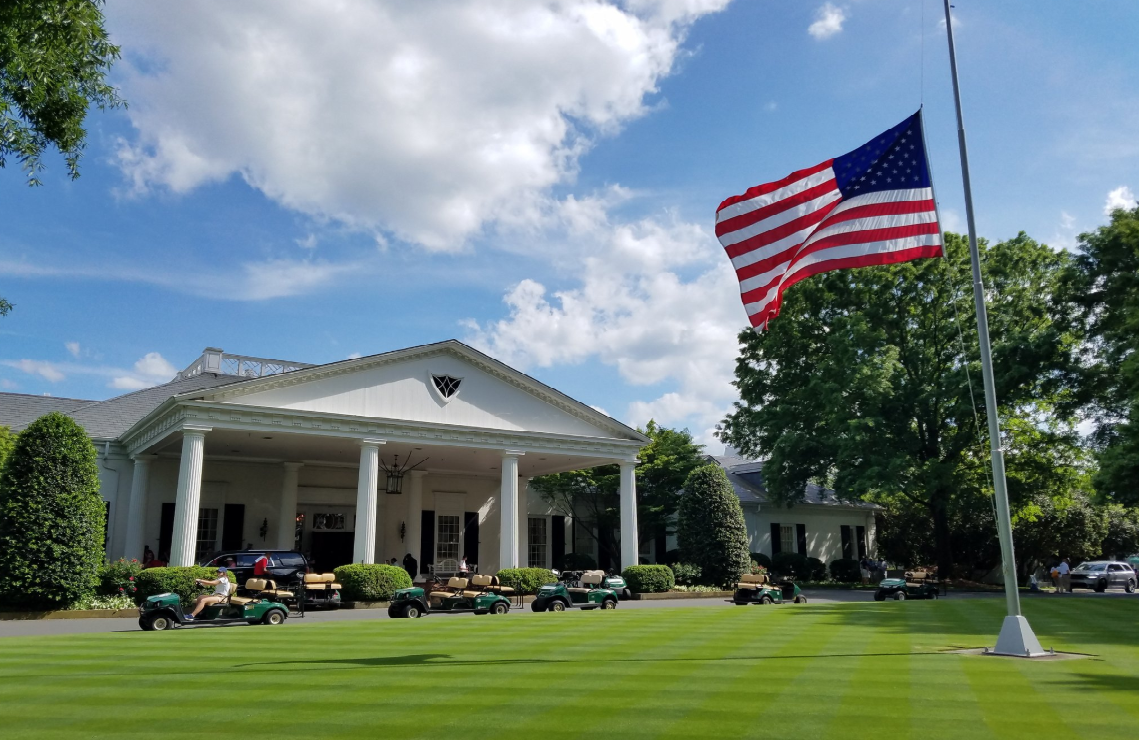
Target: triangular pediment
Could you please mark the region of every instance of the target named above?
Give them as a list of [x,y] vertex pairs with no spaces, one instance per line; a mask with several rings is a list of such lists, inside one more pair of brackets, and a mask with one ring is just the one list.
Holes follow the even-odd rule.
[[243,382],[193,396],[210,402],[380,419],[388,419],[488,429],[645,441],[641,434],[579,402],[457,341],[447,342],[355,359]]

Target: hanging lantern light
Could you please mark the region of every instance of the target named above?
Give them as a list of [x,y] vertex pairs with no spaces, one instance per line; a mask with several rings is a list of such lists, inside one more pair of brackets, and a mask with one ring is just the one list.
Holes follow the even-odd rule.
[[413,465],[406,463],[400,466],[398,455],[396,455],[392,466],[387,466],[381,459],[379,464],[386,474],[386,493],[394,495],[402,494],[402,489],[404,474],[409,471],[416,469],[419,465],[423,464],[428,458],[423,459]]

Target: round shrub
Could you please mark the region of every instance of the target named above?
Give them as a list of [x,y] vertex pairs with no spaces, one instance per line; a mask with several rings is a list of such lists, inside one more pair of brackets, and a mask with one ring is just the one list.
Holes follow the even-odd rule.
[[551,570],[543,568],[509,568],[498,571],[497,575],[500,580],[501,585],[510,587],[520,594],[533,594],[543,585],[556,583],[557,579]]
[[785,577],[792,577],[802,580],[806,580],[809,569],[806,556],[792,552],[779,552],[772,555],[772,572]]
[[96,593],[101,596],[125,596],[133,598],[137,590],[137,580],[142,570],[141,563],[137,560],[120,559],[111,563],[104,564],[99,570],[99,585]]
[[751,560],[758,565],[770,570],[772,567],[772,559],[765,554],[754,552],[750,554]]
[[699,585],[701,578],[701,572],[699,566],[689,563],[676,563],[671,566],[674,576],[676,584],[687,586]]
[[627,567],[622,574],[630,590],[637,593],[659,593],[671,590],[675,584],[674,571],[666,565],[636,565]]
[[562,561],[562,570],[592,570],[597,568],[596,562],[589,554],[573,552],[565,554]]
[[31,608],[61,608],[93,594],[98,582],[98,570],[104,559],[105,507],[100,495],[95,449],[83,429],[70,418],[55,411],[36,420],[18,435],[0,476],[0,602]]
[[719,586],[736,583],[750,565],[747,531],[739,501],[724,470],[718,465],[710,464],[695,469],[687,478],[678,509],[677,536],[682,560],[700,567],[704,584]]
[[808,581],[824,581],[827,577],[827,568],[825,563],[820,559],[812,557],[807,557],[807,570],[804,578]]
[[401,567],[382,564],[350,564],[334,568],[334,573],[338,582],[342,585],[341,594],[345,601],[390,601],[396,590],[413,587],[412,580],[408,572]]
[[666,551],[663,562],[665,564],[671,565],[681,561],[680,551],[678,547],[667,551]]
[[[217,568],[194,565],[183,567],[176,566],[151,568],[141,571],[136,578],[137,588],[134,596],[137,603],[142,603],[148,597],[165,593],[173,593],[178,595],[183,606],[189,606],[197,595],[213,591],[213,587],[196,585],[195,579],[216,579],[218,572]],[[241,585],[233,582],[231,573],[231,588]]]
[[831,576],[834,581],[847,583],[858,582],[861,580],[861,571],[859,561],[852,559],[839,559],[831,562],[829,567]]

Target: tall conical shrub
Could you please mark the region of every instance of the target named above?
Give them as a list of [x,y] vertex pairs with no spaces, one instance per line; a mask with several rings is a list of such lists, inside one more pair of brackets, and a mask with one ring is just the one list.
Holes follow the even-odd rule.
[[0,600],[6,604],[34,608],[62,608],[93,592],[98,582],[97,571],[104,559],[105,508],[100,496],[96,451],[83,429],[70,418],[55,411],[34,421],[19,435],[0,478]]
[[681,560],[700,567],[703,581],[709,585],[724,586],[733,585],[750,566],[748,535],[740,503],[724,470],[719,465],[709,464],[696,469],[688,476],[678,509],[677,536]]

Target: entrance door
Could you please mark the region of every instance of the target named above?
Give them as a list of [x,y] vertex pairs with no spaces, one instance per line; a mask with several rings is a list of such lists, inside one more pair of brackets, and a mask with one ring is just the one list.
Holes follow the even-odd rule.
[[353,563],[354,539],[356,533],[339,531],[312,531],[311,536],[311,553],[314,570],[326,573],[331,572],[335,567]]
[[477,565],[479,561],[479,512],[464,512],[463,552],[463,556],[470,565]]

